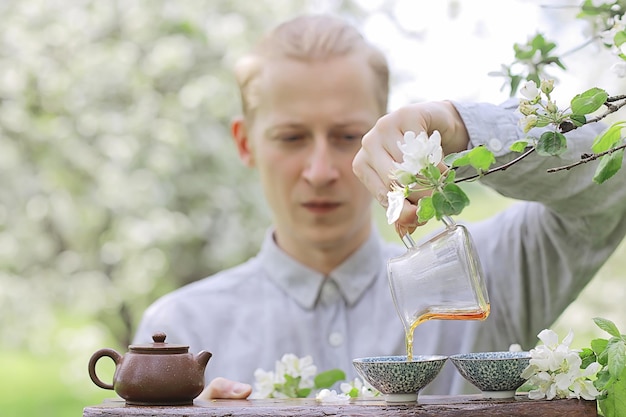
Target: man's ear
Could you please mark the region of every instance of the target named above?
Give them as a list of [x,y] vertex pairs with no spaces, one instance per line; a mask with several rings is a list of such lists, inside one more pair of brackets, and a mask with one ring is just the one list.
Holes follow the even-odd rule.
[[241,160],[247,167],[254,167],[254,155],[252,151],[252,146],[249,138],[246,124],[243,117],[236,117],[231,123],[231,134]]

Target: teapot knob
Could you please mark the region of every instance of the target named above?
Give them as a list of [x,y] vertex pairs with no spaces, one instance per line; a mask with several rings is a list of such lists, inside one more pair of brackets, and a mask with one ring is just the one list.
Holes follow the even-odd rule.
[[164,342],[166,338],[166,334],[162,332],[156,332],[152,337],[153,341],[156,343],[164,343]]

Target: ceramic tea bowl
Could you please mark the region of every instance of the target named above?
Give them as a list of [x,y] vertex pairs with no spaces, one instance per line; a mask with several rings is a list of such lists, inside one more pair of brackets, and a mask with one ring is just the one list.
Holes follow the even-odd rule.
[[418,392],[435,378],[447,360],[447,356],[435,355],[427,355],[421,356],[415,355],[412,361],[407,361],[407,356],[388,356],[359,358],[353,360],[353,365],[361,377],[384,395],[386,402],[413,402],[417,401]]
[[449,358],[456,367],[461,375],[481,391],[484,398],[510,398],[514,396],[516,391],[525,381],[520,375],[529,364],[530,358],[529,352],[518,352],[503,351],[499,352],[485,352],[461,354],[453,355]]

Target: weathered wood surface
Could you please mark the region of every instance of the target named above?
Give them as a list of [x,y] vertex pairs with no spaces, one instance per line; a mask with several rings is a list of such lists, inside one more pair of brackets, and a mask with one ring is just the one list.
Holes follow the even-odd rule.
[[456,417],[597,417],[596,401],[572,400],[529,400],[525,395],[518,395],[514,399],[500,400],[484,400],[479,394],[466,396],[419,396],[419,403],[405,404],[388,404],[383,400],[364,400],[338,405],[319,403],[312,399],[279,400],[275,399],[259,400],[231,400],[195,401],[193,406],[173,407],[126,406],[123,400],[111,400],[99,405],[84,408],[83,417],[150,417],[157,416],[180,417],[206,417],[290,416],[296,415],[314,417],[343,416],[385,416]]

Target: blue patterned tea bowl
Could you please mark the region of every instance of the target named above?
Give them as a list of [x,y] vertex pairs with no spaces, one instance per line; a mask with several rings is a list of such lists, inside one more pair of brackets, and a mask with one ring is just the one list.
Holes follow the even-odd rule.
[[461,354],[453,355],[449,358],[456,367],[462,376],[476,387],[481,390],[484,398],[509,398],[514,396],[516,391],[525,381],[520,375],[529,364],[530,358],[529,352],[518,352],[502,351],[500,352],[485,352]]
[[353,360],[353,364],[360,376],[372,386],[382,393],[387,402],[413,402],[417,401],[418,392],[436,377],[447,360],[447,356],[435,355],[426,355],[422,356],[416,355],[412,361],[407,361],[407,356],[389,356],[358,358]]

